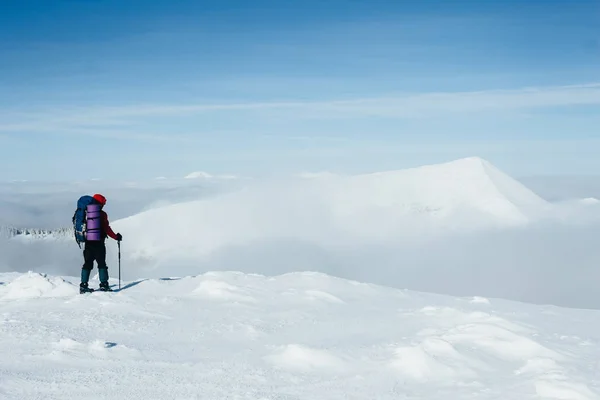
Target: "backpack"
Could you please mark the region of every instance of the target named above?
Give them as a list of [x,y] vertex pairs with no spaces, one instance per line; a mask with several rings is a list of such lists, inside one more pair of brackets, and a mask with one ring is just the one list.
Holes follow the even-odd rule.
[[84,195],[79,198],[77,202],[77,207],[72,218],[75,240],[81,249],[81,243],[85,243],[88,239],[93,240],[97,240],[99,228],[100,224],[95,220],[100,218],[100,206],[96,200],[92,196]]

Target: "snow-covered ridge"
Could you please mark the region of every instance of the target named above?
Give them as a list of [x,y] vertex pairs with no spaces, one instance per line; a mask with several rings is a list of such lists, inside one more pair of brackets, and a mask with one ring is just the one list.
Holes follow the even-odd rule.
[[482,298],[459,298],[400,290],[335,278],[319,273],[294,273],[271,277],[221,272],[213,272],[195,276],[124,282],[120,292],[78,295],[76,278],[35,274],[0,274],[0,353],[12,356],[0,358],[2,377],[0,397],[13,399],[38,398],[68,399],[77,398],[115,399],[115,387],[119,398],[296,399],[393,399],[397,398],[418,399],[562,399],[592,400],[600,398],[600,312],[564,309]]
[[447,216],[455,212],[470,211],[478,212],[508,224],[527,222],[538,212],[548,206],[547,202],[522,184],[501,171],[487,161],[478,157],[470,157],[446,163],[395,171],[380,172],[342,178],[334,192],[337,202],[350,209],[354,208],[359,209],[371,206],[382,206],[404,211],[408,214],[421,211]]
[[503,173],[485,160],[474,157],[448,163],[403,170],[348,176],[328,175],[326,179],[298,179],[285,183],[256,185],[205,200],[177,204],[148,211],[116,222],[115,227],[133,238],[129,246],[133,254],[148,256],[173,252],[192,254],[205,254],[225,246],[268,240],[282,237],[327,245],[357,240],[365,241],[394,240],[399,237],[436,235],[444,232],[469,231],[485,228],[513,226],[527,223],[549,207],[548,203],[517,181]]

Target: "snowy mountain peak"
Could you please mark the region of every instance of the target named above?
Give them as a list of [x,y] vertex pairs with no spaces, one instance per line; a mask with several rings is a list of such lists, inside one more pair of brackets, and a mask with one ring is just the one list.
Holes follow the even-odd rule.
[[210,179],[214,176],[206,172],[201,171],[197,171],[189,174],[184,178],[187,179]]
[[[284,238],[303,242],[324,244],[398,240],[408,237],[437,235],[448,232],[527,223],[546,204],[543,200],[519,183],[480,158],[469,158],[448,163],[403,170],[348,176],[331,176],[327,179],[301,179],[283,183],[254,185],[216,197],[154,209],[117,222],[115,227],[133,237],[129,247],[138,260],[168,254],[193,258],[227,247]],[[146,229],[150,226],[161,229]]]
[[217,175],[213,175],[209,173],[202,171],[196,171],[198,172],[193,172],[184,177],[186,178],[184,179],[193,179],[216,180],[226,180],[235,179],[238,178],[234,175],[227,174]]
[[404,208],[408,212],[415,210],[428,211],[432,214],[447,216],[457,212],[464,215],[470,211],[480,213],[510,224],[527,222],[530,218],[549,204],[519,182],[501,171],[485,159],[477,157],[469,157],[445,163],[429,165],[402,170],[381,172],[351,177],[346,184],[346,189],[340,191],[348,200],[348,204],[357,201],[364,205],[364,201],[356,190],[370,193],[370,197],[380,205],[389,205],[394,204],[399,208]]

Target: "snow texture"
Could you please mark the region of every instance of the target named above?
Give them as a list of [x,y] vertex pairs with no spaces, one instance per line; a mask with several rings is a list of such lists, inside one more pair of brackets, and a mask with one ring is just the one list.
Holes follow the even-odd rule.
[[294,273],[270,277],[232,272],[214,272],[196,276],[124,282],[122,290],[111,293],[78,294],[76,279],[47,276],[42,274],[0,274],[0,354],[0,398],[8,400],[43,399],[277,399],[491,399],[600,400],[600,312],[524,304],[495,299],[452,297],[399,290],[313,273]]

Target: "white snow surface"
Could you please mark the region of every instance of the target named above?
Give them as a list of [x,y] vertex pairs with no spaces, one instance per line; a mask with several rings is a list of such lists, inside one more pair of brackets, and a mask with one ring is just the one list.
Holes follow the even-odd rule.
[[327,175],[327,179],[299,179],[287,184],[278,183],[272,186],[259,184],[219,196],[154,209],[114,222],[115,229],[131,233],[128,248],[133,257],[150,259],[174,253],[190,256],[203,256],[227,246],[247,244],[266,240],[284,238],[328,245],[346,245],[354,241],[363,243],[384,241],[391,242],[400,238],[438,235],[444,232],[461,232],[481,229],[523,225],[535,219],[551,207],[548,203],[517,181],[500,171],[487,161],[476,156],[447,163],[403,170],[348,176]]
[[585,400],[600,399],[600,312],[526,304],[486,298],[460,298],[400,290],[331,277],[320,273],[293,273],[270,277],[232,272],[213,272],[195,276],[124,282],[121,291],[78,295],[77,279],[39,274],[0,274],[0,377],[0,398],[7,400],[44,399],[246,399],[251,400],[418,399],[556,399]]

